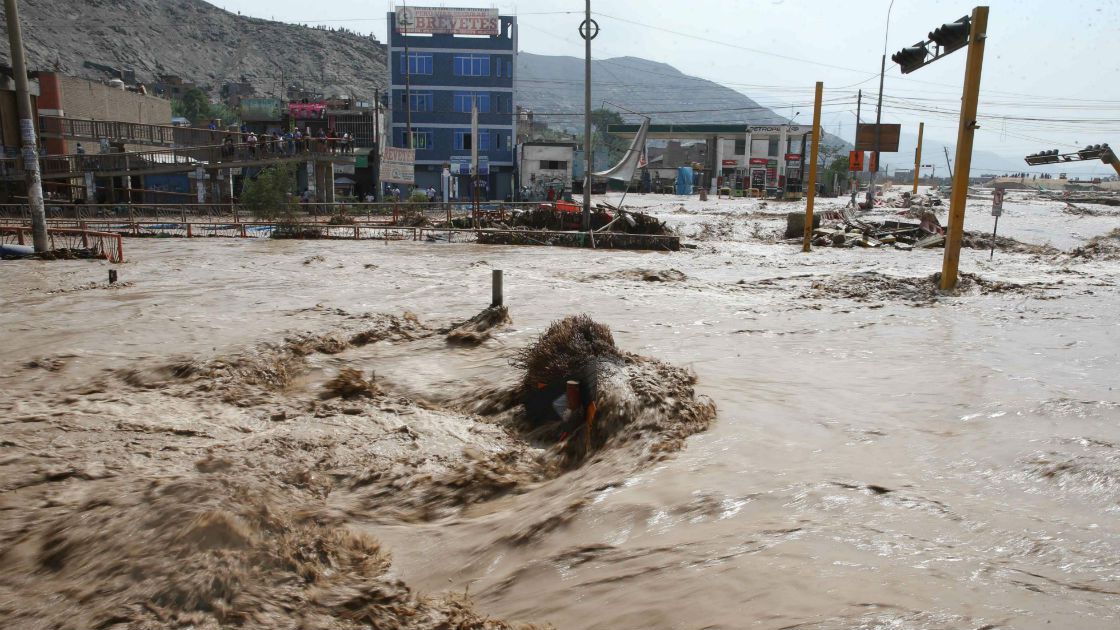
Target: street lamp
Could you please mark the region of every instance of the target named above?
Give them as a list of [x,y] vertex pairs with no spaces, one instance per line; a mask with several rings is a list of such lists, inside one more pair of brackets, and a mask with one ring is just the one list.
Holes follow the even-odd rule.
[[903,74],[908,74],[964,47],[968,49],[956,149],[956,171],[953,176],[949,221],[940,284],[941,290],[952,290],[957,284],[960,251],[974,136],[977,125],[976,117],[989,7],[979,6],[973,9],[972,14],[942,25],[927,34],[929,39],[899,50],[891,57],[900,67]]

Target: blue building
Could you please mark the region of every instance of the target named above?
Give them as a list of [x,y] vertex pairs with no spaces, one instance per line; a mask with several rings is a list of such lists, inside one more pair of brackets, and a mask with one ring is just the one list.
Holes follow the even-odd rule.
[[[514,191],[514,147],[516,140],[514,90],[517,46],[516,17],[498,15],[495,9],[474,9],[403,7],[388,15],[388,52],[392,146],[407,148],[408,110],[411,110],[413,145],[416,150],[416,187],[440,189],[443,168],[449,167],[458,184],[459,198],[470,199],[469,167],[472,143],[477,142],[480,167],[481,194],[490,199],[505,199]],[[471,133],[471,101],[479,106],[479,130],[477,140]]]

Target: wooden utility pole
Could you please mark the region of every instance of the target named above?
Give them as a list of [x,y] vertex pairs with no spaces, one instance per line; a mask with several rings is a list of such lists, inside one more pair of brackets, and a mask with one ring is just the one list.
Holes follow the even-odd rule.
[[28,201],[32,224],[33,244],[35,252],[46,252],[49,248],[37,142],[34,121],[35,116],[31,106],[28,77],[17,4],[17,0],[5,0],[5,7],[13,70],[16,86],[21,145]]
[[953,290],[957,284],[959,262],[974,136],[976,127],[976,117],[986,35],[988,7],[981,6],[974,8],[972,15],[956,152],[956,172],[953,178],[949,218],[949,229],[946,239],[940,287],[943,291]]
[[914,179],[912,191],[912,195],[916,195],[918,190],[920,171],[924,126],[924,122],[920,122],[917,147],[916,146],[915,162]]
[[[811,156],[808,186],[809,186],[805,216],[805,223],[803,243],[803,252],[809,252],[811,248],[811,239],[813,227],[813,215],[816,192],[817,169],[817,163],[819,152],[821,107],[823,90],[823,82],[816,82],[812,135]],[[802,155],[802,163],[804,164],[805,155]]]

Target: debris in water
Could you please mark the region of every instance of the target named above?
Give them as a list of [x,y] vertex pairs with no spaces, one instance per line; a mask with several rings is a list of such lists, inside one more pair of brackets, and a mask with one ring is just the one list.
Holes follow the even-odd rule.
[[379,389],[373,380],[372,375],[370,380],[363,379],[363,371],[351,368],[342,368],[336,376],[324,384],[320,397],[324,399],[339,398],[350,399],[360,397],[372,397],[378,393]]
[[457,344],[474,346],[482,343],[491,337],[492,330],[513,322],[505,305],[488,307],[467,321],[454,325],[448,333],[446,337],[449,342]]

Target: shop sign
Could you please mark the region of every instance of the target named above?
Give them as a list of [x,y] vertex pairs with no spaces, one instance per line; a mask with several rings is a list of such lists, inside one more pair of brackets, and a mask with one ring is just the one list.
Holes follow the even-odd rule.
[[500,31],[500,21],[497,9],[438,7],[413,7],[401,6],[396,9],[396,22],[398,32],[402,34],[442,34],[465,35],[498,35]]
[[381,179],[385,181],[403,184],[415,184],[415,149],[410,149],[390,147],[385,147],[381,168]]

